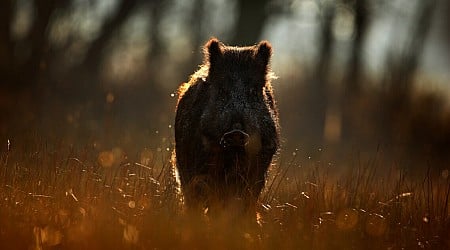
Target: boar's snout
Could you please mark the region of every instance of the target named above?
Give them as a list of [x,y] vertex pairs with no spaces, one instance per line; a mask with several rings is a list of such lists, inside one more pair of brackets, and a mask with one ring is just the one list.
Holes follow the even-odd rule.
[[249,135],[243,131],[238,129],[235,129],[225,133],[222,137],[220,141],[220,145],[225,148],[228,147],[243,147],[248,144],[249,139]]

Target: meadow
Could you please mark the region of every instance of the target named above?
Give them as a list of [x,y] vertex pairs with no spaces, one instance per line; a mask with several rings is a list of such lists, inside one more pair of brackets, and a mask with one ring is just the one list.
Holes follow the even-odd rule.
[[[449,1],[353,1],[247,0],[145,1],[132,0],[100,1],[23,1],[3,0],[0,7],[0,98],[0,249],[379,249],[450,249],[450,124],[449,51]],[[252,45],[263,39],[270,41],[274,49],[272,68],[279,78],[273,83],[280,115],[282,146],[267,176],[266,185],[257,205],[257,213],[249,218],[239,218],[231,211],[213,219],[207,216],[189,217],[183,210],[183,200],[174,177],[171,161],[174,137],[172,128],[178,88],[202,62],[202,45],[211,37],[216,37],[230,45]]]
[[312,156],[300,150],[280,153],[273,165],[268,176],[265,190],[260,198],[254,220],[238,218],[230,214],[212,220],[206,216],[191,218],[183,212],[182,197],[178,191],[171,166],[171,156],[170,143],[154,149],[145,148],[133,154],[127,154],[127,150],[116,147],[109,150],[100,149],[95,143],[78,148],[64,143],[50,143],[36,136],[23,145],[12,140],[2,141],[2,149],[0,157],[0,249],[447,249],[450,245],[450,228],[449,211],[450,181],[448,169],[438,172],[429,167],[422,172],[408,172],[397,162],[385,159],[382,149],[367,158],[355,153],[343,167],[328,160],[320,154]]

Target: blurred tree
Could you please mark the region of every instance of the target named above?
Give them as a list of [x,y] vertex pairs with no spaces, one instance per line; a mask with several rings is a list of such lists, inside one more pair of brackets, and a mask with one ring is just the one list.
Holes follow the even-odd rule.
[[359,0],[357,1],[352,1],[350,5],[354,11],[354,33],[351,46],[350,59],[346,76],[345,87],[345,93],[348,95],[357,95],[359,91],[360,87],[360,81],[362,61],[361,59],[362,55],[362,50],[364,43],[364,39],[367,29],[368,21],[370,14],[368,9],[367,0]]
[[341,96],[340,106],[342,117],[341,121],[342,123],[341,127],[342,127],[341,139],[345,141],[351,140],[358,136],[353,132],[358,131],[354,122],[354,116],[353,114],[355,105],[357,105],[357,98],[360,97],[360,92],[362,81],[363,72],[361,72],[363,61],[361,60],[363,55],[362,50],[363,50],[365,34],[366,34],[370,15],[366,0],[360,0],[356,1],[344,1],[354,11],[354,33],[351,44],[350,53],[350,57],[345,75],[343,79],[343,96]]
[[411,26],[410,34],[402,51],[397,55],[398,51],[392,51],[388,58],[389,72],[387,82],[389,89],[394,95],[398,95],[396,99],[406,100],[407,96],[409,96],[412,89],[413,79],[416,70],[419,65],[426,40],[432,23],[434,10],[436,5],[436,0],[430,0],[428,1],[419,1],[416,6],[414,19]]
[[379,102],[383,105],[381,124],[379,125],[382,130],[382,137],[389,142],[397,141],[404,141],[408,129],[399,127],[404,121],[409,119],[408,115],[412,113],[410,100],[414,82],[414,77],[421,58],[425,43],[427,37],[430,29],[434,10],[436,5],[436,0],[430,0],[428,1],[420,1],[416,4],[414,19],[411,26],[410,35],[401,52],[393,51],[388,55],[386,64],[389,68],[385,75],[384,83],[387,93],[380,98],[385,99]]
[[234,38],[232,39],[232,43],[238,45],[248,45],[255,44],[260,38],[261,33],[268,18],[270,14],[267,8],[267,4],[271,1],[269,0],[238,0],[237,9],[237,20],[235,28]]
[[13,50],[14,46],[13,41],[11,35],[11,29],[10,31],[13,9],[13,5],[12,0],[4,0],[2,3],[3,6],[0,9],[0,76],[2,80],[3,78],[4,83],[9,83],[12,81],[13,57]]
[[[192,33],[192,46],[194,50],[198,49],[202,46],[205,41],[202,39],[204,39],[203,35],[205,31],[203,27],[204,27],[205,17],[205,0],[195,0],[194,5],[197,8],[193,8],[191,15],[190,22],[191,23],[193,28]],[[191,56],[191,59],[189,65],[195,65],[200,57],[200,53],[195,53],[195,55]]]
[[324,137],[325,121],[326,111],[328,103],[328,97],[327,93],[329,85],[328,84],[328,78],[331,59],[333,52],[334,41],[332,31],[332,25],[335,14],[335,5],[332,3],[324,3],[319,7],[321,8],[320,25],[320,30],[318,39],[318,57],[314,69],[306,86],[308,94],[305,97],[305,106],[308,110],[308,116],[304,122],[304,127],[302,131],[306,131],[305,135],[308,139],[308,144],[315,145],[322,145]]
[[19,75],[25,77],[19,84],[28,85],[34,85],[35,81],[39,79],[38,73],[46,70],[47,61],[47,53],[49,50],[48,39],[47,38],[48,33],[47,28],[50,22],[50,19],[53,12],[56,9],[58,1],[54,0],[48,1],[39,1],[35,2],[36,8],[36,16],[34,19],[33,25],[29,35],[29,39],[31,42],[30,46],[31,48],[31,53],[30,57],[28,61],[25,65],[25,72],[28,72],[28,74],[23,74],[23,70]]
[[164,42],[162,41],[161,30],[161,19],[162,19],[166,9],[171,1],[156,0],[151,2],[150,7],[151,18],[149,27],[150,29],[150,41],[152,46],[149,54],[150,64],[151,66],[148,68],[151,70],[157,65],[158,61],[158,57],[165,52]]
[[[1,60],[0,71],[2,74],[2,79],[6,79],[6,82],[9,88],[18,89],[30,87],[36,87],[42,77],[45,77],[49,49],[47,36],[48,32],[47,28],[50,22],[51,16],[54,11],[59,8],[63,8],[67,5],[69,1],[61,1],[51,0],[47,1],[38,1],[34,2],[33,20],[29,32],[22,38],[14,40],[11,28],[13,25],[13,14],[15,9],[19,7],[16,1],[4,1],[0,11],[1,21],[0,29],[1,35],[0,49],[4,55]],[[26,47],[29,52],[22,61],[18,61],[15,52]]]
[[117,28],[121,27],[125,22],[131,15],[139,0],[122,0],[115,15],[113,15],[103,23],[101,28],[97,37],[91,44],[88,49],[83,63],[85,68],[87,69],[91,76],[98,76],[103,56],[103,52],[107,45],[115,34]]

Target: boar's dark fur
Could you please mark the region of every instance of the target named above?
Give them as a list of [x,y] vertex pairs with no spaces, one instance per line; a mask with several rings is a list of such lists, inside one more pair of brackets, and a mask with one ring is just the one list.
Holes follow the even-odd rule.
[[175,123],[176,165],[186,208],[197,210],[217,208],[225,209],[232,204],[237,205],[243,211],[254,209],[265,182],[268,169],[279,146],[279,133],[278,114],[272,90],[271,81],[274,78],[269,66],[272,49],[269,42],[263,41],[254,46],[244,47],[236,47],[226,46],[213,37],[204,46],[205,61],[198,71],[191,76],[190,81],[180,86]]

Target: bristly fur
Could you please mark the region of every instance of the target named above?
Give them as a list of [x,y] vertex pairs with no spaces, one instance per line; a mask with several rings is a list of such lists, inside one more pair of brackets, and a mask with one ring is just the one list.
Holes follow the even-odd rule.
[[[178,100],[177,104],[184,94],[189,88],[191,85],[195,85],[199,80],[206,80],[209,70],[210,65],[208,47],[207,47],[212,41],[216,41],[223,47],[225,46],[220,41],[215,38],[211,38],[205,45],[203,49],[204,57],[203,64],[200,65],[198,70],[193,73],[190,77],[189,81],[181,84],[177,91],[178,95]],[[271,86],[272,81],[278,79],[278,77],[271,69],[269,64],[267,69],[266,76],[266,87],[272,94],[272,84]],[[244,47],[228,46],[227,49],[241,50],[251,49],[258,45]],[[265,43],[272,47],[268,41],[263,41],[260,43]]]
[[[278,112],[272,89],[271,81],[276,78],[270,67],[270,60],[272,53],[272,48],[269,42],[263,41],[254,46],[242,47],[226,46],[214,37],[204,45],[204,60],[202,65],[190,78],[189,82],[182,84],[178,91],[178,99],[175,123],[175,143],[176,165],[179,175],[186,206],[191,209],[197,210],[228,207],[232,204],[238,203],[241,208],[247,211],[254,207],[265,182],[265,178],[273,156],[279,148],[279,131]],[[229,148],[220,145],[221,139],[228,131],[239,131],[248,136],[248,143],[245,147]]]

